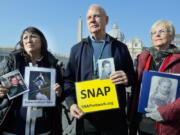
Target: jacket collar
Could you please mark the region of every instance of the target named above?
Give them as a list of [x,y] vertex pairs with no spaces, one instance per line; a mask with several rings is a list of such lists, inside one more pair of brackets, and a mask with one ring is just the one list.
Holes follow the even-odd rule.
[[[116,39],[112,37],[108,34],[106,32],[106,37],[105,41],[110,42],[110,43],[115,41]],[[82,39],[82,42],[91,43],[91,38],[93,38],[89,36],[86,38]]]

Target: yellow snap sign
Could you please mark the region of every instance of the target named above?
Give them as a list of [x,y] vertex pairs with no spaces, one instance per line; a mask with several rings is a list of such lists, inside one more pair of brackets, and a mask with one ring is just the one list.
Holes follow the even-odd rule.
[[115,83],[114,85],[110,79],[101,80],[97,79],[98,80],[93,80],[89,81],[79,82],[75,83],[76,87],[76,91],[77,101],[78,107],[84,112],[90,112],[106,110],[111,109],[119,108],[119,105],[116,90]]

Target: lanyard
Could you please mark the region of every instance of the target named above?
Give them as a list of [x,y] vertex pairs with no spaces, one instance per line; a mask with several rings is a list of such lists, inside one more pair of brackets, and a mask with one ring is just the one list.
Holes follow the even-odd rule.
[[160,72],[164,72],[164,70],[169,61],[171,57],[171,55],[167,56],[164,62],[159,71]]
[[96,58],[95,60],[94,51],[93,54],[93,58],[94,72],[94,76],[98,77],[97,76],[97,73],[98,69],[97,71],[98,63],[98,59],[100,59],[102,57],[103,51],[105,47],[106,43],[106,41],[104,41],[104,42],[99,55],[96,61]]

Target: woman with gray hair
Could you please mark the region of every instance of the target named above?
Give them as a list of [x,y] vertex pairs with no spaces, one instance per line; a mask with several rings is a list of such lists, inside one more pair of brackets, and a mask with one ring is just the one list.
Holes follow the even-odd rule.
[[147,109],[146,111],[146,115],[138,113],[137,111],[138,103],[143,71],[148,70],[171,73],[180,73],[180,51],[175,45],[171,44],[175,36],[175,30],[173,25],[171,22],[164,20],[159,20],[152,25],[150,32],[151,33],[152,47],[142,52],[137,58],[137,73],[138,77],[135,89],[132,94],[132,96],[128,113],[130,124],[130,135],[136,135],[138,130],[139,134],[140,135],[154,135],[158,133],[158,135],[180,135],[180,120],[180,114],[180,98],[177,98],[174,102],[164,105],[160,106],[155,109]]

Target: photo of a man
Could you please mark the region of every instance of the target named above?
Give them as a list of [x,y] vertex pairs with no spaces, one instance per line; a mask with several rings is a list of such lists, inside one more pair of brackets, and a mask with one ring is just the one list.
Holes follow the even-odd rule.
[[19,82],[19,81],[16,76],[12,76],[10,79],[10,81],[11,87],[10,85],[8,95],[11,97],[18,94],[19,92],[20,94],[23,90],[23,87],[22,86]]
[[1,77],[1,84],[8,89],[7,95],[10,100],[18,96],[23,94],[24,93],[28,91],[28,89],[19,71],[17,70],[10,72],[6,74]]
[[111,73],[111,63],[109,61],[105,60],[102,62],[102,73],[100,78],[103,79],[108,79]]
[[109,58],[105,59],[102,59],[98,60],[99,72],[99,78],[102,79],[109,79],[111,73],[115,71],[114,65],[114,61],[113,58]]

